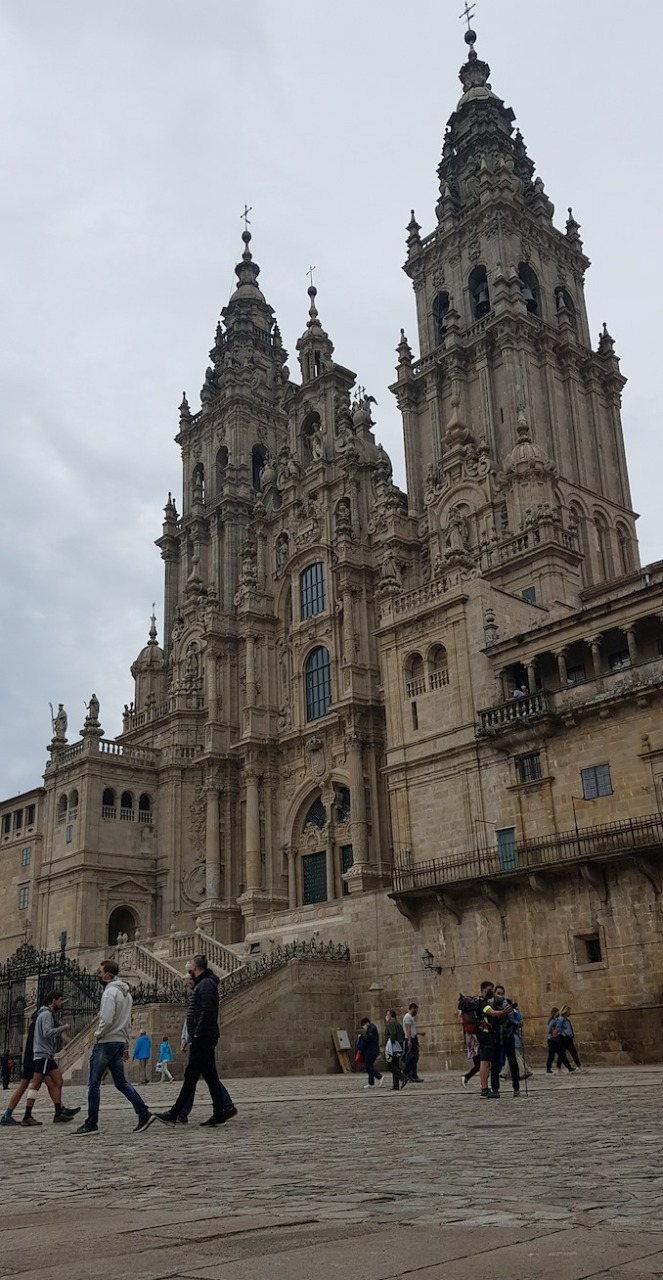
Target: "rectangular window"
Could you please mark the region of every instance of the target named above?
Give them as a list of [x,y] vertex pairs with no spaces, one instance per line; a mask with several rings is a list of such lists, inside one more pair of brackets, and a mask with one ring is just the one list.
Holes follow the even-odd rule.
[[600,939],[598,934],[589,936],[584,939],[586,952],[586,963],[590,964],[601,963],[602,959],[602,952]]
[[35,814],[36,812],[35,805],[29,805],[26,810],[26,826],[33,826],[35,822]]
[[534,586],[528,586],[522,590],[521,595],[523,600],[530,603],[536,603],[536,590]]
[[[341,846],[341,862],[343,874],[350,870],[353,865],[353,852],[352,845]],[[342,891],[344,896],[349,895],[349,887],[346,881],[342,881]]]
[[608,656],[609,669],[612,671],[630,667],[631,665],[630,655],[628,649],[616,652],[614,652]]
[[18,896],[18,906],[19,910],[26,910],[29,905],[29,885],[24,885],[19,887]]
[[305,569],[300,575],[300,618],[304,620],[325,610],[325,599],[324,566],[322,562],[316,562]]
[[2,834],[7,835],[11,833],[11,814],[5,814],[2,818]]
[[524,783],[530,783],[541,779],[542,774],[541,767],[540,753],[537,752],[519,757],[516,762],[519,782]]
[[513,871],[517,869],[517,852],[515,834],[515,826],[502,829],[497,829],[496,833],[500,870],[504,872]]
[[73,840],[73,824],[67,824],[65,830],[65,842],[70,844]]
[[21,861],[21,865],[25,867],[29,866],[31,861],[31,847],[27,847],[22,850]]
[[583,790],[583,799],[588,800],[613,794],[609,764],[602,764],[580,770]]
[[22,808],[14,812],[14,830],[18,830],[22,829],[24,812]]
[[326,852],[321,852],[302,856],[303,900],[304,905],[327,901]]
[[578,684],[586,681],[586,669],[583,663],[567,668],[567,683],[572,684]]

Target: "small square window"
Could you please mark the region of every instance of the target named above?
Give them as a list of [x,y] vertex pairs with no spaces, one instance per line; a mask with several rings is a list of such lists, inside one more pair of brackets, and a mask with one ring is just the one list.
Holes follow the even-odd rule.
[[27,847],[22,850],[21,863],[22,866],[25,867],[29,866],[31,861],[31,848]]
[[580,770],[583,792],[583,799],[589,800],[613,794],[611,782],[610,765],[602,764]]
[[518,778],[521,783],[529,783],[540,780],[542,776],[540,753],[537,752],[519,757],[516,761]]
[[584,938],[586,953],[586,962],[589,964],[601,963],[603,959],[600,938],[597,934]]
[[29,885],[24,885],[19,887],[18,898],[18,904],[19,910],[27,910],[29,903]]
[[536,590],[534,586],[528,586],[522,590],[521,595],[523,600],[530,603],[536,603]]
[[604,960],[601,939],[599,933],[575,935],[573,939],[573,947],[575,955],[576,967],[583,968],[589,965],[604,965]]
[[578,684],[586,681],[586,669],[583,663],[567,668],[567,684]]

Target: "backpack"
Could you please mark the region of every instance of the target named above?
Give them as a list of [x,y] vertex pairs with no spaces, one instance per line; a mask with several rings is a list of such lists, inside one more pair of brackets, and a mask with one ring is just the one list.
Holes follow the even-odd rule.
[[464,1032],[468,1035],[477,1035],[482,1017],[483,1007],[486,1002],[479,997],[465,997],[461,995],[459,999],[458,1005]]

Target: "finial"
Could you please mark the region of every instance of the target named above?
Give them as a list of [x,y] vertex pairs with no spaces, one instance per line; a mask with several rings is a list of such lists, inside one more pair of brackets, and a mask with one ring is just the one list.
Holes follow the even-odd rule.
[[182,401],[179,407],[180,421],[183,422],[187,422],[191,420],[190,406],[185,392],[184,391]]
[[155,604],[153,601],[152,606],[152,612],[150,621],[151,623],[149,631],[149,636],[148,645],[157,645],[157,630],[156,623]]
[[405,331],[402,327],[400,333],[400,340],[396,350],[399,358],[398,363],[399,366],[411,366],[413,357],[411,349],[406,336]]
[[308,270],[306,274],[309,276],[310,283],[310,287],[313,288],[313,272],[317,269],[314,265],[310,265]]
[[471,48],[471,54],[474,52],[473,47],[477,39],[476,34],[471,27],[471,20],[474,15],[476,6],[475,4],[470,4],[466,1],[463,12],[459,16],[460,20],[466,19],[467,25],[467,30],[464,35],[464,40]]
[[580,225],[574,217],[572,207],[568,207],[568,218],[566,224],[566,235],[569,240],[580,246],[583,244],[579,233],[580,229]]
[[251,224],[248,215],[252,211],[252,207],[249,207],[245,201],[245,206],[241,218],[245,224],[245,233],[248,232],[248,228]]

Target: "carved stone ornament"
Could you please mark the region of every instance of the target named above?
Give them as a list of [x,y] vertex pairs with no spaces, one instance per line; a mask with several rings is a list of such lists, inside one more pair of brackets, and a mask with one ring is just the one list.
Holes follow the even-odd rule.
[[183,873],[181,885],[182,889],[182,895],[189,905],[196,906],[204,899],[206,891],[206,874],[204,862],[200,862],[187,872]]

